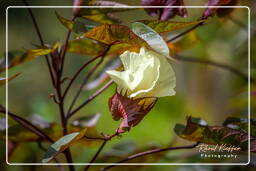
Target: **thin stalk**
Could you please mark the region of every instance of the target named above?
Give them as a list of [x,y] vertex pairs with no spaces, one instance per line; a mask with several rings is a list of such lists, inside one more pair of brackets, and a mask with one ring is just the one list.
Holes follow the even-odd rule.
[[85,68],[91,63],[95,60],[102,56],[101,54],[85,62],[78,70],[71,79],[67,87],[64,92],[63,97],[64,99],[67,94],[74,81],[75,81],[78,76],[84,69]]
[[70,113],[67,115],[67,119],[68,119],[76,113],[86,105],[89,103],[99,95],[110,86],[113,82],[112,80],[107,83],[101,88],[97,91],[85,101]]
[[[64,68],[65,57],[66,55],[68,44],[70,38],[71,32],[70,28],[67,33],[64,45],[62,52],[60,56],[61,63],[60,68],[60,73],[62,73]],[[73,15],[72,21],[75,21],[76,17],[74,16]]]
[[[37,135],[41,138],[46,140],[52,143],[54,142],[50,137],[41,130],[34,125],[32,123],[25,119],[15,114],[8,111],[7,112],[8,116],[9,116],[18,123],[26,129],[32,132]],[[1,106],[0,113],[6,114],[6,109],[2,107]]]
[[200,26],[204,24],[204,22],[200,23],[199,23],[192,27],[188,29],[183,32],[182,32],[174,37],[167,41],[167,43],[171,42],[179,38],[180,37],[181,37],[186,34],[192,31]]
[[72,101],[67,113],[70,113],[74,106],[77,100],[83,89],[83,88],[86,84],[92,75],[103,61],[104,57],[101,57],[100,61],[90,70],[80,86],[77,92]]
[[112,45],[108,45],[106,49],[103,52],[87,61],[81,66],[71,79],[67,87],[64,92],[63,96],[63,100],[64,99],[68,92],[70,88],[74,82],[77,78],[78,76],[86,67],[97,59],[101,57],[103,58],[106,54],[110,48],[111,46]]
[[[220,68],[221,68],[230,72],[236,75],[246,81],[248,80],[248,76],[239,70],[232,66],[225,64],[224,64],[217,62],[205,59],[203,59],[192,57],[186,57],[178,55],[174,56],[176,60],[187,62],[189,62],[203,64],[214,66]],[[252,82],[255,82],[255,79],[251,78],[250,78]]]
[[[106,144],[108,140],[104,140],[102,144],[98,150],[90,161],[90,163],[94,163],[94,162],[98,156],[99,155]],[[90,168],[91,164],[87,165],[87,167],[83,170],[86,171]]]
[[[197,143],[187,146],[171,147],[158,149],[150,150],[143,152],[138,153],[130,156],[124,159],[117,162],[115,163],[124,163],[130,160],[141,157],[157,153],[167,151],[169,151],[183,149],[191,149],[196,147],[199,143]],[[101,171],[105,171],[113,167],[118,166],[116,165],[111,165],[101,169]]]
[[[37,22],[31,9],[32,8],[27,8],[30,15],[36,31],[39,39],[42,46],[44,46],[44,42],[42,36]],[[55,81],[51,65],[49,59],[48,55],[45,55],[45,59],[47,64],[51,79],[53,85],[55,88]],[[23,0],[23,1],[26,6],[30,6],[29,5],[26,0]]]

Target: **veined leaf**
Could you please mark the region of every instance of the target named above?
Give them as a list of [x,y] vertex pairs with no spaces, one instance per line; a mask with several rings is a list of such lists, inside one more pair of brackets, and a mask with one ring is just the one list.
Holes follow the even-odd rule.
[[79,132],[75,132],[64,136],[57,141],[48,148],[46,152],[43,160],[41,161],[44,163],[49,162],[51,160],[70,146],[82,138],[83,138],[86,132],[86,128]]
[[110,13],[104,13],[99,10],[101,9],[89,9],[90,13],[89,11],[87,15],[82,15],[82,18],[84,18],[88,20],[104,24],[111,24],[120,23],[120,21],[117,17]]
[[[58,46],[58,44],[55,44],[53,48],[45,48],[27,50],[24,54],[24,52],[8,52],[8,68],[11,68],[17,65],[25,62],[30,61],[36,58],[36,57],[45,55],[49,54],[54,51]],[[6,58],[2,58],[2,60],[0,62],[0,72],[5,71],[6,67]]]
[[96,27],[85,33],[85,37],[95,40],[108,45],[116,44],[121,43],[125,43],[133,45],[139,47],[143,46],[145,47],[149,47],[147,43],[142,39],[132,32],[129,27],[121,25],[108,24],[104,24]]
[[190,22],[182,22],[168,21],[152,20],[140,20],[139,22],[143,23],[148,26],[155,30],[155,31],[159,33],[170,32],[185,28],[186,27],[195,25],[201,23],[205,22],[207,20],[202,20]]
[[71,20],[65,18],[61,16],[56,12],[58,11],[55,11],[55,15],[56,15],[58,19],[66,28],[71,30],[73,28],[74,22]]
[[155,31],[151,28],[144,24],[143,23],[135,22],[136,23],[132,23],[132,31],[138,36],[147,42],[151,48],[155,50],[157,52],[164,55],[164,56],[169,57],[169,49],[166,43],[162,37]]
[[67,51],[71,53],[76,53],[82,55],[96,55],[103,51],[105,47],[98,43],[96,43],[91,40],[83,38],[84,39],[76,39],[69,42]]
[[2,86],[6,84],[8,82],[14,79],[19,75],[22,73],[17,73],[19,74],[16,74],[6,79],[7,78],[1,78],[0,76],[0,86]]
[[[237,147],[240,147],[242,151],[247,151],[248,147],[248,138],[249,140],[248,134],[239,130],[233,129],[228,127],[220,126],[208,126],[199,124],[192,121],[191,117],[189,117],[187,121],[187,125],[185,126],[181,124],[176,124],[175,128],[174,129],[177,135],[184,139],[192,141],[195,141],[207,144],[220,144],[233,145]],[[256,137],[251,137],[251,149],[249,149],[253,152],[256,152]]]
[[107,55],[119,55],[128,50],[131,51],[139,53],[140,49],[137,45],[135,45],[127,43],[122,43],[120,44],[116,44],[112,45],[107,53]]
[[[224,121],[223,125],[231,128],[240,130],[248,133],[248,118],[239,118],[233,117],[229,117]],[[256,119],[252,118],[251,117],[250,124],[250,132],[252,136],[256,136]]]
[[75,33],[79,33],[88,31],[89,29],[85,24],[79,21],[73,21],[65,18],[61,16],[56,12],[58,11],[55,11],[55,15],[56,15],[58,19],[62,24],[64,26],[68,29],[74,32]]

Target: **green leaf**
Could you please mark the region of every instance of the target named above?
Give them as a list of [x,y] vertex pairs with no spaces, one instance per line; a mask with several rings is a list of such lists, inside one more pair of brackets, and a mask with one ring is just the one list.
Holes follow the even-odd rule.
[[[193,122],[192,116],[187,119],[187,125],[185,126],[181,124],[176,124],[175,128],[174,129],[175,133],[180,137],[187,140],[201,142],[201,143],[210,144],[222,144],[233,145],[237,147],[240,147],[242,151],[247,151],[248,147],[248,137],[247,133],[234,129],[228,127],[220,126],[209,126],[203,125]],[[251,137],[251,149],[249,149],[253,152],[256,152],[256,137]]]
[[91,28],[86,27],[88,26],[83,23],[79,21],[73,21],[65,18],[61,16],[56,12],[58,11],[55,11],[55,15],[56,15],[58,19],[62,24],[64,26],[68,29],[74,32],[75,33],[79,33],[88,31]]
[[[239,118],[233,117],[229,117],[224,121],[223,125],[228,127],[231,128],[240,130],[245,132],[248,133],[248,118]],[[250,132],[252,136],[256,136],[256,119],[252,118],[251,117],[250,124]]]
[[136,23],[132,23],[132,31],[138,36],[144,40],[150,45],[152,49],[159,53],[165,55],[163,56],[169,57],[169,49],[166,43],[162,37],[155,31],[151,28],[144,24],[139,22],[134,22]]
[[[21,64],[25,62],[30,61],[36,58],[36,57],[45,55],[49,54],[54,51],[55,51],[58,46],[58,44],[55,44],[53,48],[47,48],[47,47],[36,49],[32,49],[28,50],[24,53],[25,52],[16,51],[12,52],[8,52],[8,67],[9,69],[19,64]],[[0,72],[1,72],[6,70],[6,58],[2,58],[2,60],[0,62]]]
[[82,55],[97,55],[104,50],[104,46],[91,40],[83,38],[84,39],[76,39],[69,42],[67,51],[71,53],[74,53]]
[[120,20],[116,17],[113,15],[108,13],[104,13],[99,9],[85,9],[89,11],[87,13],[86,15],[82,15],[82,18],[84,18],[88,20],[104,24],[111,24],[120,23]]
[[51,160],[66,149],[70,147],[73,144],[82,138],[83,138],[86,132],[86,129],[85,129],[80,132],[75,132],[64,136],[57,141],[48,148],[46,152],[43,160],[41,161],[44,163],[49,162]]
[[55,14],[60,22],[64,25],[67,29],[72,30],[74,23],[73,21],[65,18],[61,16],[56,12],[58,11],[55,11]]
[[168,21],[152,20],[140,20],[139,22],[143,23],[148,26],[155,30],[156,32],[161,33],[166,32],[170,32],[185,28],[186,27],[195,25],[201,23],[205,22],[207,20],[202,20],[190,22],[182,22]]
[[17,73],[19,74],[16,74],[6,79],[7,78],[1,78],[0,76],[0,86],[6,85],[6,83],[14,79],[22,73]]
[[140,47],[144,46],[145,47],[149,47],[147,43],[142,39],[132,32],[129,27],[122,25],[107,24],[103,24],[92,29],[86,33],[85,34],[84,36],[91,39],[95,40],[108,45],[116,44],[121,43],[125,43],[130,44],[134,46]]

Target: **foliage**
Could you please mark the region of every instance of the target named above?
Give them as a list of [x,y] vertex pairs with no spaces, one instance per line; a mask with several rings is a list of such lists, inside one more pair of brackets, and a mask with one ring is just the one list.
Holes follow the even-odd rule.
[[[62,12],[55,11],[55,15],[59,22],[67,32],[63,42],[51,43],[46,42],[32,10],[28,10],[36,29],[41,44],[25,50],[13,50],[6,53],[5,57],[0,59],[0,73],[4,76],[6,69],[12,73],[6,77],[0,76],[0,86],[7,85],[14,85],[17,77],[22,81],[22,73],[26,73],[26,68],[22,68],[22,72],[18,72],[19,68],[14,67],[41,57],[47,61],[44,69],[48,69],[51,88],[47,106],[38,113],[47,111],[55,120],[50,122],[36,118],[26,119],[32,111],[27,110],[28,115],[19,115],[14,112],[24,109],[18,103],[16,108],[7,109],[0,104],[0,112],[8,115],[10,122],[9,127],[5,128],[6,121],[0,119],[0,139],[5,140],[5,130],[8,129],[8,157],[12,159],[16,155],[14,151],[22,149],[24,144],[36,144],[44,153],[39,162],[75,162],[79,157],[72,159],[72,155],[78,150],[72,150],[70,155],[70,148],[79,149],[76,156],[85,157],[80,154],[84,150],[86,154],[86,160],[90,162],[112,162],[116,163],[131,162],[145,163],[149,162],[162,162],[168,159],[168,151],[181,149],[186,150],[195,148],[197,144],[182,146],[180,139],[212,145],[223,144],[241,147],[244,155],[248,150],[248,142],[250,142],[250,151],[256,153],[256,120],[251,117],[249,130],[248,128],[248,119],[243,116],[248,110],[248,100],[241,105],[241,109],[236,111],[237,114],[226,118],[222,125],[212,126],[202,119],[212,117],[210,111],[220,111],[216,110],[206,110],[210,113],[204,113],[204,107],[198,110],[191,97],[194,92],[190,92],[189,85],[182,85],[182,77],[192,82],[197,78],[202,78],[198,89],[206,90],[210,87],[204,85],[207,81],[211,83],[213,75],[219,74],[215,69],[209,70],[195,66],[200,71],[200,75],[193,75],[189,72],[190,64],[182,65],[177,61],[183,61],[210,65],[221,68],[242,78],[243,81],[231,80],[228,74],[223,76],[230,84],[226,86],[237,94],[246,87],[246,96],[249,90],[247,89],[248,83],[244,80],[251,79],[254,85],[254,79],[248,77],[245,71],[245,60],[239,57],[245,54],[236,53],[240,60],[234,57],[230,61],[241,64],[233,67],[228,65],[211,61],[212,55],[218,55],[224,44],[217,41],[212,43],[209,34],[223,35],[223,40],[231,27],[218,29],[206,26],[215,23],[217,28],[223,23],[219,18],[227,20],[234,10],[230,9],[207,7],[197,19],[193,18],[184,6],[183,0],[160,0],[140,1],[144,5],[167,5],[171,7],[164,8],[144,8],[150,16],[158,16],[158,19],[149,16],[144,19],[137,18],[130,22],[125,21],[122,16],[126,12],[130,13],[143,12],[140,8],[129,8],[128,5],[113,1],[73,0],[73,17],[64,17]],[[176,143],[168,142],[167,147],[160,147],[159,144],[141,146],[132,141],[120,141],[116,137],[132,135],[128,132],[131,127],[137,126],[133,131],[143,130],[141,136],[151,136],[153,142],[157,134],[164,136],[164,133],[154,131],[160,117],[165,120],[171,119],[174,124],[187,112],[195,116],[200,112],[206,114],[199,118],[189,116],[185,125],[176,123],[174,131],[180,138]],[[163,60],[166,65],[173,64],[174,70],[166,70],[160,63],[158,70],[165,77],[155,81],[149,82],[154,73],[152,69],[155,63],[146,68],[152,72],[148,72],[137,66],[137,60],[130,60],[129,66],[133,65],[133,70],[126,66],[129,62],[121,64],[118,57],[129,51],[132,57],[139,57],[134,54],[145,48],[157,56],[166,57],[173,60]],[[103,93],[111,85],[113,81],[103,84],[109,79],[108,70],[116,70],[124,73],[128,81],[138,79],[138,87],[120,92],[118,87],[101,98],[96,110],[104,112],[101,124],[110,128],[109,130],[98,131],[100,114],[87,115],[92,111],[89,103],[97,103],[94,99]],[[177,110],[176,106],[171,105],[172,98],[165,100],[154,94],[140,98],[128,96],[128,91],[137,91],[146,84],[159,84],[164,85],[160,88],[164,93],[164,87],[168,87],[166,82],[171,81],[172,85],[176,84],[176,77],[173,71],[177,72],[177,95],[173,98],[178,106],[177,99],[182,98],[183,110]],[[207,6],[215,6],[236,5],[239,1],[223,0],[209,0]],[[155,112],[151,127],[144,127],[142,120],[146,120],[150,112]],[[107,113],[111,113],[114,121],[122,119],[120,126],[113,122],[105,121]],[[193,153],[193,155],[186,157],[182,161],[198,160],[198,153]],[[201,58],[181,57],[191,52],[195,55],[200,54],[205,56]],[[204,99],[198,90],[196,97],[201,100],[200,105],[204,106]],[[192,17],[185,21],[176,20],[175,16]],[[174,151],[171,162],[176,161],[176,157],[183,153]],[[80,6],[98,5],[99,8],[84,8]],[[108,111],[103,111],[109,97]],[[55,105],[57,110],[48,110],[50,105]],[[30,102],[37,98],[35,94],[32,99],[23,99]],[[103,5],[114,6],[113,8],[101,8]],[[146,73],[152,73],[145,76],[144,80],[139,78]],[[109,135],[104,132],[110,130],[115,133]],[[102,150],[107,142],[109,146],[107,150]],[[87,57],[73,58],[74,54]],[[146,62],[142,61],[144,66],[150,62],[148,57]],[[157,106],[157,100],[166,106]],[[69,67],[76,62],[80,65],[75,67]],[[121,170],[130,170],[134,167],[126,167]],[[185,89],[189,89],[183,95],[180,91]],[[21,90],[14,90],[18,97]],[[95,153],[95,146],[102,145]],[[232,111],[236,109],[231,106],[227,111]],[[133,168],[142,170],[144,166]],[[80,81],[79,76],[84,80],[80,83],[75,83]],[[25,85],[28,89],[34,85]],[[58,154],[64,154],[65,160]],[[245,51],[244,45],[239,48]],[[122,9],[118,6],[128,6]],[[84,170],[89,170],[89,164]],[[236,22],[242,27],[243,23]],[[179,6],[179,8],[174,8],[170,6]],[[160,97],[170,95],[166,93]],[[73,170],[71,164],[68,169]],[[256,69],[253,63],[252,70]],[[42,83],[48,83],[46,79]],[[34,106],[39,110],[40,106]],[[179,114],[173,117],[173,113]],[[99,170],[99,166],[93,169]],[[79,118],[77,113],[82,114]],[[255,96],[253,90],[251,95]],[[231,98],[237,102],[235,97]],[[173,135],[173,131],[168,134]],[[129,72],[124,71],[128,68]],[[173,80],[169,79],[172,75]],[[218,31],[223,33],[217,34]],[[217,17],[213,17],[216,13]]]

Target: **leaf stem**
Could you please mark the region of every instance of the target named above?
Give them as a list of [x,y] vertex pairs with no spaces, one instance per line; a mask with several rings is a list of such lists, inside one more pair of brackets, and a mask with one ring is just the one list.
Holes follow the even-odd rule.
[[180,37],[181,37],[186,34],[192,31],[200,26],[201,26],[205,23],[204,22],[200,22],[202,23],[199,23],[188,29],[183,32],[182,32],[174,37],[167,41],[167,43],[171,42],[179,38]]
[[[191,149],[196,147],[199,143],[196,143],[191,145],[185,146],[171,147],[158,149],[150,150],[138,153],[130,156],[124,159],[117,162],[115,163],[123,163],[133,159],[149,155],[161,152],[168,151],[183,149]],[[116,165],[111,165],[101,169],[101,171],[105,171],[113,167],[118,166]]]
[[[205,59],[203,59],[192,57],[186,57],[179,55],[175,55],[174,58],[175,59],[180,61],[196,63],[205,64],[221,68],[226,70],[238,76],[243,79],[243,80],[248,81],[248,76],[239,70],[232,66],[225,64],[224,64],[217,62]],[[255,79],[254,78],[250,78],[252,82],[255,82]]]
[[[46,140],[52,143],[54,142],[50,137],[41,130],[34,125],[32,123],[25,119],[15,114],[10,112],[11,111],[6,111],[6,110],[2,105],[0,108],[0,113],[6,114],[7,112],[8,116],[9,116],[18,123],[26,129],[32,132],[37,135],[41,138]],[[6,129],[8,129],[7,127]]]

